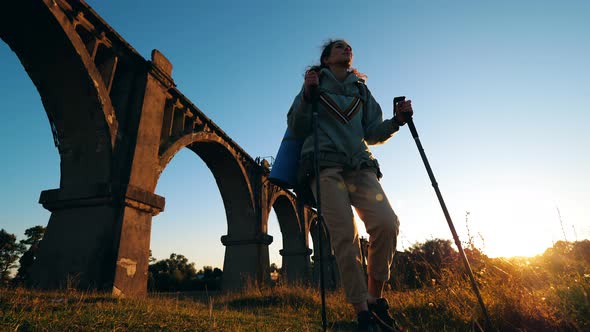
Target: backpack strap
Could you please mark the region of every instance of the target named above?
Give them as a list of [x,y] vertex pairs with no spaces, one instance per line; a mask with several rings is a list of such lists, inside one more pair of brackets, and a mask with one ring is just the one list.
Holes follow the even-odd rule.
[[364,129],[368,120],[368,118],[367,120],[368,115],[366,111],[367,110],[366,105],[368,101],[369,96],[369,92],[364,80],[360,79],[356,82],[356,83],[359,90],[359,93],[363,102],[362,119],[362,124]]

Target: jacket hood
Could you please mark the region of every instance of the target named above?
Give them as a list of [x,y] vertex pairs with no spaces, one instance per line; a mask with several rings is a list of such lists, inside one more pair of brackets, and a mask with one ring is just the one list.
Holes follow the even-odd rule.
[[334,75],[329,68],[322,68],[320,71],[320,76],[329,77],[329,79],[341,84],[346,84],[355,83],[359,81],[365,82],[364,81],[364,80],[360,78],[355,74],[353,72],[349,72],[349,73],[345,80],[341,82],[336,79]]
[[320,90],[324,92],[328,92],[338,94],[352,96],[360,96],[359,91],[357,84],[359,82],[365,82],[355,74],[351,72],[347,76],[344,81],[339,81],[334,75],[328,68],[322,68],[320,72]]

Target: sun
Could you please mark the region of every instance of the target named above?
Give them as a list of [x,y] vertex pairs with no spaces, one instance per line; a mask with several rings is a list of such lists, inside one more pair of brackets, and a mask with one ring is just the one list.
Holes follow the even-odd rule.
[[490,193],[478,200],[470,202],[469,226],[482,251],[489,257],[511,257],[518,256],[531,257],[541,254],[555,242],[563,239],[558,220],[555,214],[555,209],[553,204],[536,193],[523,190],[513,190],[507,189],[501,196]]

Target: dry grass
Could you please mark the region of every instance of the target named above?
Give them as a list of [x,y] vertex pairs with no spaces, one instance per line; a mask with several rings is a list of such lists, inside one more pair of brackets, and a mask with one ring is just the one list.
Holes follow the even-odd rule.
[[[297,286],[278,286],[261,290],[253,287],[241,293],[208,295],[202,293],[152,294],[146,299],[120,299],[104,294],[75,291],[47,292],[23,289],[0,289],[0,331],[105,331],[321,331],[321,305],[319,293],[316,289]],[[501,331],[590,331],[590,275],[581,273],[551,274],[526,265],[494,260],[475,273],[495,328]],[[410,331],[478,331],[484,320],[466,277],[444,270],[440,278],[432,287],[400,292],[387,291],[386,295],[398,320]],[[345,302],[342,293],[338,291],[327,293],[327,315],[331,331],[354,331],[354,312]]]

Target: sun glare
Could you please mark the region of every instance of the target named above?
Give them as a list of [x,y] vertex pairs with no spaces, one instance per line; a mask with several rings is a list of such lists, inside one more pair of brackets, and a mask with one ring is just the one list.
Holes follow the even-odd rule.
[[[545,196],[524,186],[515,186],[500,190],[475,193],[469,193],[469,197],[449,196],[450,205],[462,205],[449,212],[463,246],[467,246],[470,236],[476,247],[489,257],[532,257],[541,254],[559,240],[564,240],[563,234],[555,208],[555,204]],[[398,250],[404,250],[413,245],[434,238],[448,239],[453,240],[439,205],[434,204],[419,211],[419,207],[403,202],[393,201],[395,209],[402,221],[398,243]],[[363,223],[355,212],[355,219],[360,237],[369,237]],[[469,210],[468,219],[464,218]]]
[[472,207],[469,220],[470,228],[482,238],[483,252],[490,257],[503,257],[524,256],[529,257],[541,254],[556,241],[563,240],[558,219],[555,212],[554,204],[542,194],[525,187],[514,186],[501,192],[484,193],[479,200],[469,202]]

